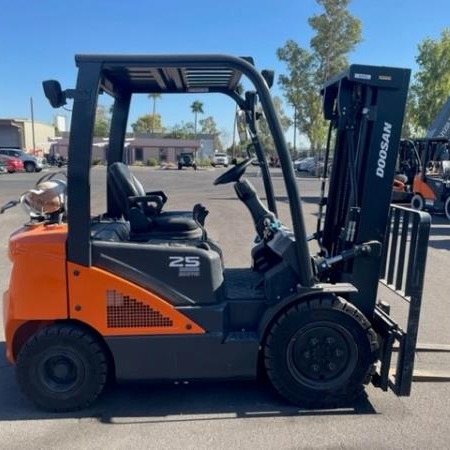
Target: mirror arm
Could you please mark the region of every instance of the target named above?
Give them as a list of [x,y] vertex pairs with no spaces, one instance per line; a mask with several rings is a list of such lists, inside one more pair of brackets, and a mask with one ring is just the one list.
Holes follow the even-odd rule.
[[77,89],[67,89],[63,91],[63,93],[64,99],[71,98],[75,100],[85,100],[89,99],[89,95],[88,91]]

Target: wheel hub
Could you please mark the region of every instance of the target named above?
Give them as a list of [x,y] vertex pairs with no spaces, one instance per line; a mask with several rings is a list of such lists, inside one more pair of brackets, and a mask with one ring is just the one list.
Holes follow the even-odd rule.
[[288,363],[294,376],[304,382],[315,385],[330,382],[340,377],[344,377],[352,370],[355,363],[355,353],[357,356],[357,349],[352,343],[352,338],[348,331],[338,325],[334,324],[326,325],[327,324],[317,325],[317,324],[298,331],[292,338],[288,348]]
[[81,372],[81,368],[78,359],[73,355],[52,354],[43,360],[39,366],[38,373],[43,384],[49,389],[55,392],[62,392],[67,391],[74,387],[79,379]]

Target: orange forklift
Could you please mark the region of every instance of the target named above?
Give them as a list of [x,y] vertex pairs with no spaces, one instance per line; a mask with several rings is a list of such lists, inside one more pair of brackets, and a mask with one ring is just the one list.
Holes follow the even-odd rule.
[[424,138],[415,140],[414,144],[417,149],[415,153],[419,159],[416,164],[418,169],[413,179],[412,188],[413,196],[411,199],[411,207],[418,210],[427,210],[434,213],[444,213],[447,219],[450,220],[450,171],[449,142],[447,138]]
[[[57,80],[43,82],[45,94],[55,109],[73,99],[66,191],[66,182],[50,176],[20,199],[31,211],[30,220],[9,238],[9,256],[13,264],[9,288],[4,294],[3,303],[7,358],[14,365],[21,390],[42,409],[62,411],[84,408],[100,395],[108,379],[166,382],[181,380],[254,379],[264,371],[275,389],[289,402],[309,407],[327,407],[346,404],[360,394],[368,382],[399,395],[410,395],[429,228],[428,214],[389,205],[410,73],[407,69],[354,65],[327,82],[323,89],[324,115],[330,126],[326,156],[333,155],[333,169],[327,194],[323,189],[317,231],[308,235],[303,216],[301,197],[288,149],[269,91],[274,72],[256,70],[252,59],[221,55],[77,55],[78,77],[75,89],[63,90]],[[243,139],[249,140],[249,156],[220,175],[213,184],[233,183],[237,197],[250,212],[256,235],[251,267],[225,268],[220,247],[208,237],[205,206],[194,203],[190,211],[171,211],[166,193],[159,190],[146,191],[124,162],[124,145],[131,98],[139,93],[181,94],[194,92],[219,93],[231,97],[238,104],[238,121]],[[90,213],[90,179],[93,133],[98,95],[109,94],[114,100],[107,158],[106,211],[98,217]],[[292,230],[280,222],[266,155],[258,134],[259,104],[266,118],[280,162],[291,213]],[[390,314],[389,305],[377,297],[380,280],[409,300],[409,312],[407,324],[402,328]],[[263,201],[244,173],[256,158],[260,167],[267,201]],[[316,240],[320,250],[312,255],[307,240]],[[394,348],[399,351],[393,376],[392,370]],[[241,81],[253,88],[241,93]],[[15,203],[4,205],[2,212]]]

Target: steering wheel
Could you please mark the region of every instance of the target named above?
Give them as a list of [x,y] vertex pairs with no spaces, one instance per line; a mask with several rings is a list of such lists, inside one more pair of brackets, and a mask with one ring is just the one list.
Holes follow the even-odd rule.
[[214,185],[225,184],[238,181],[244,173],[246,169],[254,160],[254,158],[248,158],[237,164],[227,171],[219,176],[213,183]]

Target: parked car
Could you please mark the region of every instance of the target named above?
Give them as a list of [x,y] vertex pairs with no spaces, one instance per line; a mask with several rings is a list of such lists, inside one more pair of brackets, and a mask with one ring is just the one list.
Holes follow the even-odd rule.
[[24,164],[22,160],[18,158],[7,156],[0,154],[0,163],[5,169],[8,173],[13,173],[15,172],[24,170]]
[[44,163],[44,159],[27,153],[23,150],[15,148],[0,148],[0,155],[3,155],[11,157],[18,158],[22,160],[26,172],[39,172],[43,169]]
[[178,162],[178,169],[180,170],[184,167],[193,167],[195,171],[196,169],[197,171],[197,165],[193,153],[182,153],[179,155]]
[[316,161],[315,157],[308,157],[294,161],[294,166],[297,171],[302,172],[307,172],[314,166]]
[[319,176],[323,175],[325,166],[323,162],[321,161],[317,161],[309,168],[308,173],[313,176]]
[[229,159],[226,153],[215,153],[212,160],[211,165],[214,167],[221,165],[225,167],[228,167],[229,163]]

